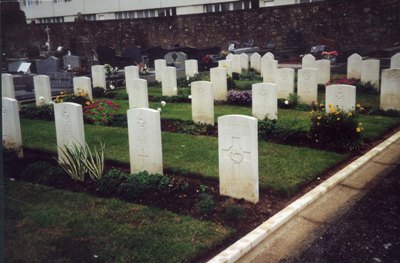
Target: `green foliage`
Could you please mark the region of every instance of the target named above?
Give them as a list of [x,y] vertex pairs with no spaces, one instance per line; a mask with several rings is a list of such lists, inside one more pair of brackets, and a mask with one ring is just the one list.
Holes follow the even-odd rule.
[[200,74],[196,74],[192,77],[188,77],[178,78],[177,81],[177,86],[180,87],[190,87],[190,83],[196,81],[200,81],[202,80],[202,76]]
[[249,69],[251,70],[245,71],[239,75],[239,80],[247,80],[252,81],[256,80],[257,81],[261,81],[262,79],[261,75],[257,73],[254,69]]
[[359,151],[363,146],[363,138],[362,133],[364,129],[361,122],[358,121],[358,113],[355,111],[344,111],[332,105],[329,105],[329,112],[327,113],[323,104],[315,106],[312,112],[311,125],[309,135],[316,143],[326,146],[335,150],[348,151]]
[[106,93],[106,90],[104,88],[98,87],[94,87],[92,90],[92,94],[94,98],[104,98]]
[[243,208],[235,204],[230,202],[225,205],[222,213],[222,217],[227,221],[237,221],[244,217],[245,216],[245,212]]
[[202,194],[199,194],[198,198],[195,204],[196,209],[202,214],[207,214],[212,212],[215,208],[215,202],[213,196],[209,194],[205,193],[200,193]]
[[278,99],[278,107],[281,108],[286,109],[290,109],[295,108],[298,104],[299,97],[298,95],[294,93],[290,93],[288,97],[289,98],[284,99],[282,98]]
[[227,77],[227,89],[229,90],[234,89],[235,85],[235,83],[232,77],[228,76]]
[[78,89],[76,93],[70,93],[60,92],[60,95],[57,96],[55,100],[56,103],[67,102],[73,102],[81,105],[84,106],[92,104],[93,101],[90,99],[88,94],[86,91],[80,90]]
[[107,125],[112,122],[114,116],[118,111],[120,107],[120,106],[114,103],[110,100],[103,100],[99,101],[96,101],[89,105],[84,106],[83,111],[84,117],[87,121],[96,125]]
[[128,174],[116,169],[112,169],[101,178],[98,182],[98,186],[99,192],[107,196],[112,196],[116,194],[121,197],[128,201],[132,201],[144,193],[151,190],[160,191],[166,191],[171,180],[169,177],[163,175],[155,174],[150,174],[146,171],[136,174]]
[[258,135],[259,139],[267,140],[271,139],[280,142],[284,142],[298,139],[300,137],[305,137],[302,131],[301,131],[296,128],[298,121],[295,119],[290,122],[286,123],[282,123],[276,120],[272,120],[265,118],[264,120],[258,121]]
[[74,144],[67,146],[59,148],[63,156],[59,159],[57,159],[58,163],[71,178],[77,181],[84,181],[84,176],[88,173],[91,179],[95,181],[100,180],[103,174],[104,166],[104,155],[105,145],[102,143],[100,143],[100,150],[94,149],[94,153],[91,152],[90,148],[86,142],[85,146],[78,143],[74,143]]
[[24,117],[32,119],[36,119],[47,120],[51,121],[54,120],[54,108],[52,104],[43,105],[38,107],[34,104],[28,104],[26,105],[22,105],[20,111],[21,118],[22,117]]
[[26,180],[30,182],[44,184],[48,185],[55,186],[59,185],[66,181],[65,178],[67,178],[65,172],[59,167],[55,167],[48,162],[37,162],[30,164],[24,169],[19,177],[24,180]]

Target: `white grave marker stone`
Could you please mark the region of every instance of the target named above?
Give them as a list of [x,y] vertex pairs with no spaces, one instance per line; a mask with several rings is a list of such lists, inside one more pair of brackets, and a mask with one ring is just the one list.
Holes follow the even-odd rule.
[[188,59],[190,60],[185,60],[185,70],[186,76],[190,77],[194,77],[199,72],[198,69],[198,61],[195,59]]
[[226,101],[227,99],[227,72],[226,68],[219,67],[215,67],[210,69],[210,79],[212,83],[214,98],[214,100],[221,101]]
[[4,73],[1,74],[2,82],[2,97],[6,97],[15,99],[15,90],[14,85],[13,78],[12,74]]
[[386,110],[396,110],[400,111],[400,68],[398,69],[386,69],[382,71],[382,81],[381,90],[380,105],[381,109]]
[[91,79],[88,77],[74,77],[73,80],[73,87],[74,93],[76,93],[80,91],[86,92],[87,93],[89,98],[92,99],[93,99],[91,83]]
[[256,71],[256,72],[261,73],[261,55],[257,53],[253,53],[250,57],[250,67]]
[[132,82],[129,87],[127,85],[127,92],[129,96],[129,109],[140,108],[149,108],[148,95],[148,91],[147,80],[141,79],[135,79],[137,80],[132,80]]
[[49,76],[45,75],[37,75],[33,77],[36,105],[39,106],[50,104],[52,100],[51,95],[51,91],[50,80]]
[[314,56],[310,54],[306,54],[302,59],[302,69],[315,69],[317,68],[316,61]]
[[207,81],[196,81],[191,83],[192,107],[192,116],[193,122],[198,123],[198,122],[208,124],[214,125],[214,96],[213,92],[212,83]]
[[93,65],[92,67],[91,65],[92,79],[92,84],[94,88],[99,87],[105,89],[106,89],[106,78],[105,69],[104,65]]
[[316,69],[305,68],[307,69],[299,69],[298,72],[298,87],[297,85],[298,91],[297,91],[299,98],[300,103],[310,104],[313,102],[317,102],[318,96],[317,98],[318,92],[317,73]]
[[174,67],[165,67],[162,77],[162,95],[165,96],[175,96],[178,94],[177,85],[177,77],[176,68]]
[[137,66],[127,66],[124,68],[125,76],[125,81],[127,92],[128,94],[128,87],[132,87],[134,81],[138,79],[140,79],[139,71],[139,67]]
[[262,71],[263,81],[265,83],[276,83],[276,78],[278,67],[278,62],[279,61],[270,59],[266,61],[265,62],[263,68],[262,67],[263,73]]
[[155,77],[156,81],[161,82],[162,82],[162,78],[163,74],[164,71],[167,66],[166,61],[165,59],[158,59],[154,61],[155,71]]
[[374,87],[375,89],[379,91],[380,64],[380,60],[376,59],[369,59],[367,60],[363,60],[361,64],[361,81],[367,83],[365,82],[370,82]]
[[240,74],[242,73],[241,60],[240,55],[233,55],[231,56],[232,62],[232,72],[234,72]]
[[218,137],[219,159],[219,171],[220,193],[222,195],[228,196],[239,199],[243,198],[248,201],[255,203],[259,202],[259,181],[258,158],[258,122],[256,118],[242,115],[226,115],[218,118]]
[[252,115],[258,119],[263,120],[266,118],[273,120],[277,119],[278,104],[277,99],[277,85],[272,83],[258,83],[252,85]]
[[326,59],[316,60],[316,64],[318,72],[318,84],[325,84],[330,81],[331,68],[331,64],[330,60]]
[[3,147],[6,149],[11,149],[16,150],[19,158],[23,157],[22,143],[22,139],[20,123],[19,112],[18,101],[13,98],[3,97],[2,100],[2,133]]
[[291,68],[281,68],[277,70],[276,85],[277,83],[277,94],[278,98],[283,98],[287,99],[290,94],[294,94],[294,84],[295,70]]
[[241,55],[240,53],[240,62],[242,70],[248,71],[249,67],[249,58],[247,54],[246,53],[242,53]]
[[263,74],[265,67],[266,69],[266,64],[269,62],[267,61],[274,60],[273,56],[270,55],[269,52],[265,54],[261,57],[261,69],[260,67],[261,72],[261,76],[263,76],[264,72]]
[[129,148],[131,172],[133,174],[146,171],[150,174],[163,174],[163,165],[162,146],[161,133],[160,112],[153,109],[137,108],[128,110],[127,115],[128,121]]
[[328,85],[330,86],[326,86],[325,103],[326,112],[329,112],[329,107],[330,103],[333,107],[337,107],[342,110],[347,111],[353,110],[355,109],[356,101],[356,87],[351,85]]
[[75,144],[79,144],[85,147],[85,141],[84,126],[82,106],[80,104],[69,102],[65,102],[63,103],[56,103],[54,106],[55,121],[56,131],[57,144],[58,148],[58,157],[60,161],[65,160],[64,156],[60,148],[65,149],[65,147],[73,146]]
[[347,62],[347,78],[350,79],[352,78],[357,79],[361,79],[361,68],[362,58],[359,54],[355,53],[348,57]]
[[390,66],[391,69],[400,69],[400,52],[391,57]]
[[218,67],[221,67],[226,69],[228,76],[232,77],[232,61],[230,60],[221,60],[219,61],[218,62]]

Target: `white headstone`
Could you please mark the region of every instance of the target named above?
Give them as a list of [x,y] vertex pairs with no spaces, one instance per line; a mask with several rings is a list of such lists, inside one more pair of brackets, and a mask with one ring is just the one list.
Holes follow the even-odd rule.
[[198,61],[195,59],[190,59],[185,61],[185,70],[186,76],[190,77],[194,77],[197,73],[198,75]]
[[226,101],[227,99],[227,72],[226,68],[219,67],[215,67],[210,69],[210,79],[212,83],[214,98],[214,100],[221,101]]
[[85,140],[84,125],[82,107],[80,104],[69,102],[65,102],[63,103],[56,103],[54,106],[54,111],[56,131],[57,142],[58,150],[58,157],[60,161],[65,159],[63,154],[60,148],[65,149],[65,147],[72,146],[75,144],[79,144],[85,147]]
[[316,60],[316,64],[318,72],[318,84],[325,84],[330,81],[331,68],[331,64],[330,60],[326,59]]
[[380,108],[384,110],[396,110],[400,111],[400,68],[398,69],[386,69],[382,71],[381,97],[380,98]]
[[129,96],[129,109],[140,108],[147,108],[149,107],[148,96],[148,91],[147,80],[141,79],[135,79],[137,80],[132,80],[132,82],[129,86],[125,87],[127,88],[127,92]]
[[104,65],[93,65],[92,67],[91,65],[92,78],[92,82],[93,88],[99,87],[105,89],[106,89],[106,78],[105,69]]
[[265,53],[265,56],[269,57],[271,59],[275,59],[274,54],[270,52],[266,52],[268,53]]
[[137,108],[128,110],[127,114],[128,120],[129,149],[131,173],[133,174],[146,171],[150,174],[163,174],[163,165],[162,146],[161,133],[160,112],[153,109]]
[[261,58],[261,69],[260,67],[261,72],[261,76],[263,76],[263,73],[267,63],[269,62],[267,61],[274,60],[274,58],[269,54],[268,53],[264,54]]
[[313,102],[317,102],[318,96],[317,70],[315,69],[305,68],[307,69],[300,69],[298,70],[298,74],[297,95],[299,96],[299,100],[301,103],[310,104]]
[[12,74],[4,73],[1,74],[2,82],[2,97],[6,97],[15,99],[15,90],[14,85],[13,78]]
[[347,78],[350,79],[352,78],[357,79],[361,79],[361,68],[362,58],[359,54],[355,53],[348,57],[347,62]]
[[241,60],[240,55],[233,55],[231,56],[232,62],[232,72],[234,72],[240,74],[242,73]]
[[391,57],[390,68],[393,69],[400,69],[400,52]]
[[241,55],[240,53],[240,61],[242,70],[243,70],[247,71],[249,68],[249,58],[247,54],[246,53],[242,53]]
[[164,70],[167,66],[166,61],[165,59],[158,59],[154,61],[155,71],[155,77],[156,81],[161,82],[162,82],[162,77]]
[[356,87],[351,85],[330,85],[326,87],[325,100],[325,104],[326,112],[329,112],[329,105],[333,105],[331,106],[336,107],[345,111],[355,110],[356,100]]
[[127,66],[124,68],[125,74],[125,81],[127,92],[128,94],[128,87],[132,87],[133,82],[138,79],[140,79],[139,72],[139,67],[137,66]]
[[291,68],[281,68],[277,70],[276,80],[277,88],[277,94],[278,98],[288,98],[289,94],[294,94],[294,86],[295,70]]
[[256,118],[242,115],[226,115],[218,118],[218,137],[219,159],[219,171],[220,195],[228,196],[239,199],[243,198],[248,201],[255,203],[259,202],[259,181],[258,158],[258,122]]
[[52,101],[51,94],[50,78],[46,75],[37,75],[33,77],[34,82],[34,86],[36,105],[40,106],[48,104]]
[[208,124],[214,125],[214,96],[213,92],[212,83],[207,81],[196,81],[191,83],[191,92],[192,100],[191,98],[192,106],[192,118],[193,122],[198,123],[198,122]]
[[316,63],[315,57],[314,56],[310,54],[306,54],[302,59],[302,69],[315,69],[317,68]]
[[19,158],[23,157],[22,143],[22,139],[20,123],[19,112],[18,101],[13,98],[3,97],[2,100],[2,133],[3,147],[6,149],[11,149],[16,150]]
[[256,72],[261,73],[261,55],[257,53],[253,53],[250,57],[250,67],[256,71]]
[[177,85],[177,77],[176,68],[174,67],[165,67],[164,70],[162,77],[162,96],[175,96],[178,94]]
[[221,60],[219,61],[218,62],[218,67],[221,67],[226,69],[228,76],[232,77],[232,61],[230,60]]
[[233,56],[234,54],[233,53],[230,53],[226,56],[226,60],[228,60],[232,61],[233,60]]
[[361,81],[367,83],[365,82],[370,82],[375,88],[375,89],[379,91],[380,64],[380,60],[376,59],[369,59],[367,60],[363,60],[361,64]]
[[258,83],[252,85],[252,115],[258,119],[263,120],[266,118],[273,120],[277,119],[278,104],[277,99],[277,85],[272,83]]
[[276,83],[276,78],[278,67],[278,61],[269,59],[270,60],[266,60],[263,66],[262,70],[263,82],[268,83]]
[[88,95],[89,99],[93,99],[91,83],[91,79],[88,77],[74,77],[73,80],[73,89],[75,94],[80,91],[86,92]]

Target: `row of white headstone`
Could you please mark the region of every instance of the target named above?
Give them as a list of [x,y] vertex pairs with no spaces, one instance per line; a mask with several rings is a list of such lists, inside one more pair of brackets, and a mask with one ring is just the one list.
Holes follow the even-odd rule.
[[[251,202],[257,203],[259,199],[258,190],[258,149],[257,120],[253,117],[238,115],[227,115],[218,118],[219,128],[218,132],[219,144],[219,164],[220,194],[237,198],[243,198]],[[129,109],[127,113],[131,173],[137,173],[143,171],[147,171],[152,174],[163,174],[163,161],[160,116],[160,111],[144,108]],[[82,106],[75,103],[66,102],[54,104],[54,109],[58,154],[59,160],[66,161],[61,150],[78,143],[84,146],[85,142],[85,135]],[[2,97],[3,114],[3,144],[5,140],[11,148],[18,149],[19,157],[23,157],[22,146],[22,140],[17,99]]]

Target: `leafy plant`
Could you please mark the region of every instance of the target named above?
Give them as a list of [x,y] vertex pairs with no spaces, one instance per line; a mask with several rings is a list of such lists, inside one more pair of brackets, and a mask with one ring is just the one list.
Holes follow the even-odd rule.
[[22,105],[20,111],[20,115],[27,118],[34,119],[48,120],[50,121],[54,120],[54,108],[52,104],[48,104],[38,107],[34,104],[30,104],[26,105]]
[[54,186],[61,184],[65,181],[64,178],[67,178],[64,171],[59,167],[55,167],[48,162],[36,162],[28,165],[22,172],[20,176],[21,179],[29,181],[35,183],[39,183]]
[[196,209],[201,213],[203,214],[207,214],[211,212],[215,209],[215,202],[213,196],[209,194],[205,193],[201,193],[198,198],[195,204]]
[[96,125],[106,125],[110,123],[113,119],[114,115],[116,114],[120,107],[116,104],[114,103],[110,100],[102,100],[100,101],[96,101],[92,104],[90,105],[84,106],[83,111],[84,116],[85,120],[86,120]]
[[63,91],[59,93],[61,94],[57,96],[55,100],[56,103],[67,102],[72,102],[77,103],[83,106],[91,105],[93,102],[89,97],[88,93],[85,91],[78,89],[76,93],[66,93]]
[[[315,106],[314,110],[312,111],[311,124],[309,135],[316,143],[338,150],[349,151],[356,151],[361,149],[363,145],[363,138],[362,134],[363,130],[362,123],[358,121],[358,112],[354,110],[346,112],[332,105],[329,105],[329,112],[326,112],[325,105],[321,104]],[[357,108],[361,108],[361,106],[357,104]]]
[[251,70],[245,71],[241,74],[239,76],[239,80],[262,80],[262,79],[261,75],[257,73],[254,69],[249,69]]
[[229,203],[225,205],[225,206],[222,213],[222,217],[227,221],[237,221],[244,217],[245,213],[243,208],[233,203]]

